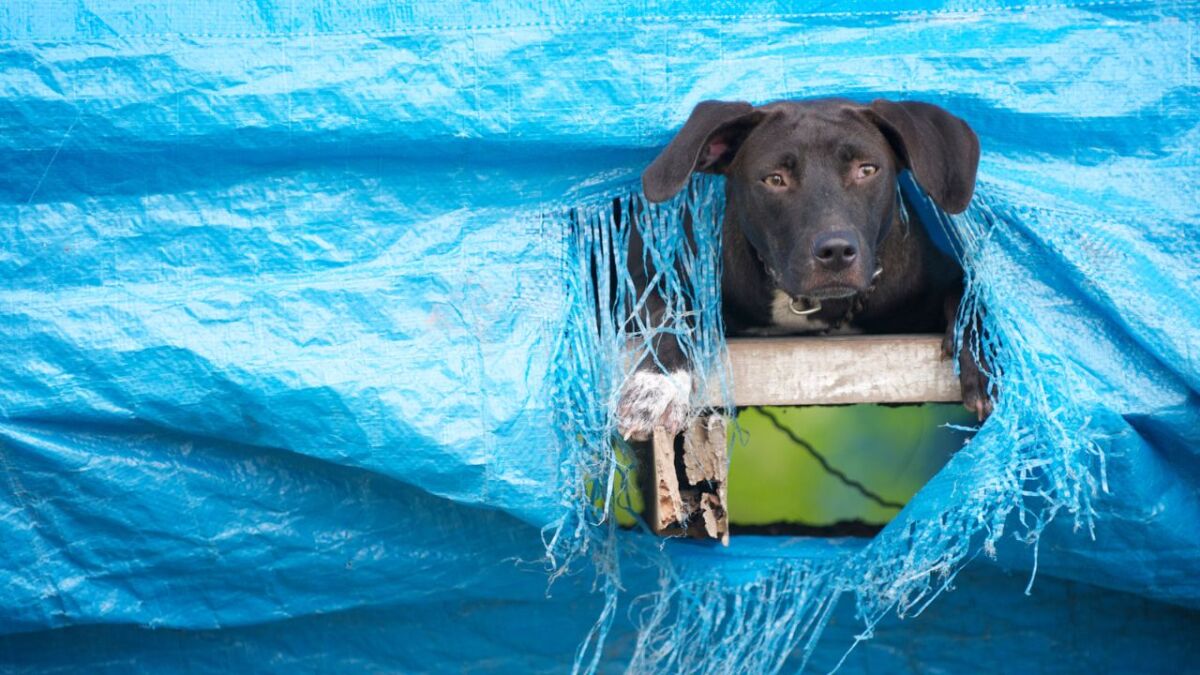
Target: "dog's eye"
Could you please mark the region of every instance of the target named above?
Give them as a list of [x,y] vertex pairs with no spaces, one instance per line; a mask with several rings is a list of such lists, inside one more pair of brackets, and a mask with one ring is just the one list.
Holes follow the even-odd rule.
[[767,185],[773,187],[781,187],[785,186],[786,182],[783,176],[777,172],[764,177],[763,182]]
[[862,164],[857,168],[856,178],[861,180],[872,176],[878,172],[878,166],[870,164]]

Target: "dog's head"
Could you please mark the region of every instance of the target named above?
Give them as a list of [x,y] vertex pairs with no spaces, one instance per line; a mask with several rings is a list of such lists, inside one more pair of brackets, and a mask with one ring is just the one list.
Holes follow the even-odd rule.
[[979,156],[979,140],[966,123],[935,105],[878,100],[866,106],[838,98],[796,102],[779,102],[757,107],[743,102],[706,101],[697,105],[683,128],[643,174],[643,191],[652,202],[668,200],[685,186],[694,170],[726,175],[727,213],[738,224],[777,287],[793,297],[819,299],[849,296],[868,289],[877,270],[876,252],[897,213],[897,173],[906,168],[936,203],[950,214],[965,211],[973,192]]

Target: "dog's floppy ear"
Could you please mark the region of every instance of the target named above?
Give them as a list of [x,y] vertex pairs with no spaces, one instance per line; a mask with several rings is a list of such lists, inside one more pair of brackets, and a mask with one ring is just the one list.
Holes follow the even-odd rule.
[[973,194],[980,155],[980,146],[977,136],[964,121],[937,106],[919,102],[894,102],[878,98],[865,110],[885,136],[904,165],[911,170],[917,182],[942,209],[950,213],[960,213],[966,209]]
[[766,115],[746,102],[703,101],[696,106],[684,126],[663,151],[642,174],[643,191],[651,202],[661,202],[671,198],[683,188],[693,171],[721,173],[732,160],[745,137]]

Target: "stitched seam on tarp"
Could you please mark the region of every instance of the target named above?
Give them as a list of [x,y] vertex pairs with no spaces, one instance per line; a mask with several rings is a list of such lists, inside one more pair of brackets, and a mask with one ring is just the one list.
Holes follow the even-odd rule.
[[[620,16],[591,18],[572,21],[539,21],[467,25],[428,25],[406,29],[395,27],[373,31],[344,31],[289,33],[187,33],[179,32],[130,34],[100,37],[96,36],[0,38],[0,43],[47,43],[104,42],[109,40],[198,38],[209,39],[242,39],[348,37],[387,37],[395,35],[411,35],[435,32],[465,32],[522,29],[583,27],[610,28],[614,24],[645,26],[691,21],[716,23],[777,20],[788,21],[807,19],[870,17],[943,17],[989,15],[1027,12],[1037,10],[1085,9],[1099,7],[1159,7],[1160,3],[1149,0],[1088,0],[1078,3],[1033,3],[1010,7],[959,7],[951,9],[909,10],[870,10],[858,12],[799,12],[771,14],[691,14],[627,17]],[[1180,2],[1161,9],[1183,8],[1199,4],[1194,2]]]

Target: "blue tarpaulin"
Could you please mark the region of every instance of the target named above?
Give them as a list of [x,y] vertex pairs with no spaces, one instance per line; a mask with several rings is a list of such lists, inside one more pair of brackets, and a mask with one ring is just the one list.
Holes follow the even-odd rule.
[[[0,615],[0,671],[328,671],[734,671],[815,670],[927,672],[994,670],[1187,672],[1200,652],[1200,199],[1200,3],[1123,1],[639,2],[438,3],[314,0],[203,3],[15,0],[0,5]],[[608,437],[621,368],[618,340],[597,328],[593,266],[614,260],[613,205],[644,209],[637,177],[701,99],[766,101],[820,96],[921,100],[941,105],[971,123],[984,147],[976,196],[967,213],[949,218],[969,275],[968,311],[982,309],[1002,393],[994,415],[879,536],[869,541],[736,536],[728,548],[619,530],[593,504],[618,469]],[[650,215],[667,254],[683,208],[696,213],[703,259],[721,187],[713,180]],[[700,321],[695,353],[720,354],[718,324]],[[698,262],[696,298],[714,298],[716,277]]]

